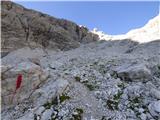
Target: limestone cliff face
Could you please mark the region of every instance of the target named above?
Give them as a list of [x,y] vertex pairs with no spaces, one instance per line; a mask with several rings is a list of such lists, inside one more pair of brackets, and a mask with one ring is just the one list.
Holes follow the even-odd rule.
[[38,47],[42,47],[50,49],[54,49],[67,50],[74,48],[79,47],[80,43],[86,43],[98,40],[98,36],[91,33],[89,31],[86,27],[80,26],[70,21],[62,19],[58,19],[48,15],[33,10],[27,9],[22,6],[9,1],[2,1],[1,6],[2,4],[2,11],[1,15],[2,19],[2,51],[9,51],[24,47],[24,46],[28,46],[32,48]]

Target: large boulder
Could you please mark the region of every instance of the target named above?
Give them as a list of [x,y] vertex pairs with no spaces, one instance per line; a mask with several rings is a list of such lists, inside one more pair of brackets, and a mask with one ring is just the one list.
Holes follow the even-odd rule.
[[142,64],[135,64],[137,65],[122,66],[118,67],[116,70],[118,77],[122,79],[122,80],[129,81],[145,81],[150,79],[151,77],[151,72],[147,67],[146,65]]
[[[39,66],[33,63],[29,62],[23,62],[15,66],[6,65],[2,66],[2,108],[9,105],[13,105],[20,102],[25,99],[29,97],[32,93],[33,92],[41,85],[46,81],[49,76],[49,71],[45,70],[44,70]],[[19,74],[23,75],[22,76],[22,82],[20,87],[15,93],[16,85],[16,81]]]

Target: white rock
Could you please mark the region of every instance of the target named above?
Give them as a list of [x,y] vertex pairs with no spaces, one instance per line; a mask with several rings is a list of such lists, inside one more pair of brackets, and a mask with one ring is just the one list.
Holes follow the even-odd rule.
[[151,95],[157,99],[160,99],[160,90],[158,90],[154,88],[152,88],[151,91]]
[[42,106],[38,108],[35,112],[37,115],[41,115],[41,113],[46,109]]
[[24,116],[17,119],[18,120],[33,120],[34,118],[34,114],[31,112],[28,113],[24,115]]
[[144,111],[143,107],[142,109],[141,107],[139,110],[140,113],[143,113]]
[[156,112],[160,113],[160,100],[154,103],[154,108]]
[[59,79],[58,81],[57,79],[57,85],[58,91],[57,91],[60,96],[65,89],[66,89],[69,84],[69,82],[68,81],[63,79]]
[[141,120],[146,120],[147,118],[146,114],[142,113],[140,116]]
[[160,118],[160,99],[159,101],[155,101],[151,103],[148,107],[149,110],[152,115],[153,116],[158,117],[159,116]]
[[47,120],[51,119],[52,111],[53,110],[48,109],[50,110],[46,110],[43,114],[42,113],[41,120]]
[[50,66],[52,68],[58,68],[64,65],[63,64],[63,63],[55,61],[51,63]]

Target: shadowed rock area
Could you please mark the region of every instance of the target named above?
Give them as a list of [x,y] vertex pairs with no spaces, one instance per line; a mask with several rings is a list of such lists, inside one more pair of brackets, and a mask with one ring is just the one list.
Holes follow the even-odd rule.
[[34,10],[27,9],[20,5],[7,1],[2,1],[1,5],[2,13],[1,15],[2,19],[2,51],[6,52],[10,51],[27,46],[31,48],[41,47],[54,50],[58,49],[63,50],[68,50],[70,49],[79,47],[80,43],[86,43],[98,40],[98,35],[96,35],[90,32],[89,31],[86,27],[80,26],[70,21],[63,19],[58,19],[53,17],[46,14],[41,13]]

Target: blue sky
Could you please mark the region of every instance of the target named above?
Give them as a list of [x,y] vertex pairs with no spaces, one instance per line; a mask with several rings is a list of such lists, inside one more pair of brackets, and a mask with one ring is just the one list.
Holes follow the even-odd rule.
[[144,26],[147,22],[149,20],[157,15],[158,15],[159,9],[159,5],[158,1],[150,2],[145,1],[141,2],[126,2],[128,1],[122,2],[111,2],[107,1],[99,2],[86,2],[82,1],[78,2],[58,2],[52,1],[40,2],[32,2],[18,1],[16,2],[28,8],[40,11],[48,14],[55,17],[67,19],[72,21],[80,25],[84,25],[90,29],[97,28],[100,30],[104,31],[105,33],[114,35],[118,34],[122,34],[127,32],[132,29]]

